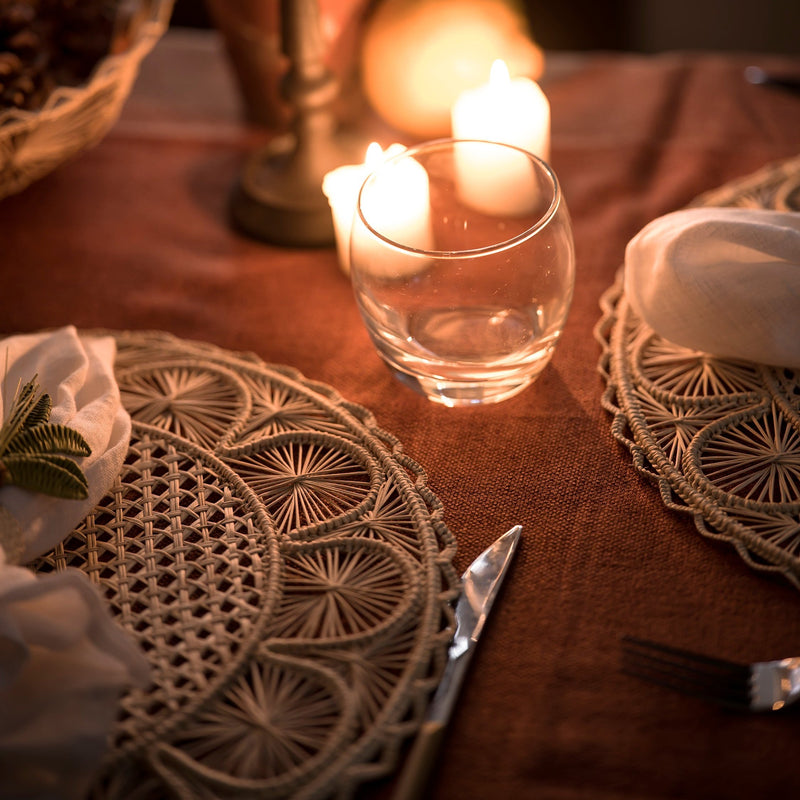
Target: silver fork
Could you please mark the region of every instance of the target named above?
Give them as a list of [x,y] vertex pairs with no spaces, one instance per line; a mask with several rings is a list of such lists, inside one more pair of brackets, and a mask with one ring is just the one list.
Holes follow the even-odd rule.
[[780,710],[800,699],[800,657],[747,664],[734,662],[626,635],[622,640],[622,672],[690,695],[702,698],[734,710],[761,712]]

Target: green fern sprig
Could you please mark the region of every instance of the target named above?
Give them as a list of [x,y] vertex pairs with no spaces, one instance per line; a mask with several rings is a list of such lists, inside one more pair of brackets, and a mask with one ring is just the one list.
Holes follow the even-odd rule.
[[5,421],[0,428],[0,486],[10,484],[35,492],[67,499],[85,499],[88,494],[88,484],[82,469],[67,456],[90,456],[91,449],[81,434],[65,425],[49,423],[52,403],[48,394],[39,392],[37,375],[32,380],[18,388]]

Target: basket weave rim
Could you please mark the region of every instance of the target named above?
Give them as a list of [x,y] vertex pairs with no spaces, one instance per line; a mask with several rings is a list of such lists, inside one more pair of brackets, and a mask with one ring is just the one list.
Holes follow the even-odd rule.
[[121,69],[137,67],[166,31],[174,0],[154,0],[149,16],[138,27],[130,47],[123,52],[110,54],[100,59],[86,80],[76,86],[58,86],[50,94],[41,108],[33,110],[10,108],[0,111],[0,143],[5,139],[10,139],[39,123],[67,113],[87,97],[114,82]]

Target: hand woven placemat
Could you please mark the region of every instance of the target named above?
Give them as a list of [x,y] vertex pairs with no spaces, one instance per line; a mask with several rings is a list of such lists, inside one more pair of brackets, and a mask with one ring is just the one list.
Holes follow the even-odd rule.
[[403,740],[416,730],[440,672],[452,630],[451,602],[459,586],[451,564],[456,545],[442,520],[442,507],[427,487],[423,469],[404,454],[398,440],[378,428],[371,414],[289,368],[267,365],[256,358],[151,332],[118,334],[117,374],[123,400],[134,421],[128,458],[116,485],[88,518],[62,544],[34,565],[39,572],[77,567],[102,589],[117,619],[139,645],[152,666],[151,686],[125,694],[107,762],[100,766],[92,797],[104,799],[346,797],[363,781],[391,771]]
[[[601,301],[603,314],[595,332],[603,348],[599,369],[608,384],[601,403],[613,416],[612,431],[617,440],[629,447],[636,469],[657,483],[666,507],[693,515],[697,529],[705,536],[730,542],[751,567],[783,574],[800,589],[800,371],[721,359],[672,344],[656,334],[634,314],[627,302],[621,270]],[[766,167],[753,175],[700,196],[692,205],[748,207],[800,211],[800,157]]]

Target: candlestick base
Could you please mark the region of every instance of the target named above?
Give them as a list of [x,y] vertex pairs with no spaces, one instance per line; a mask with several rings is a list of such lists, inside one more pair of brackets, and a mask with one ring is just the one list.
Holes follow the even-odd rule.
[[248,159],[233,189],[230,201],[230,213],[232,222],[241,232],[258,239],[277,244],[296,246],[300,245],[325,246],[332,240],[333,232],[330,210],[320,188],[307,186],[308,181],[297,169],[292,158],[295,147],[293,137],[281,137]]
[[322,189],[323,178],[327,173],[344,164],[362,162],[367,146],[363,139],[338,126],[334,107],[339,94],[339,81],[324,63],[324,40],[320,32],[318,3],[313,0],[282,0],[280,9],[283,49],[290,65],[283,81],[282,93],[292,111],[291,134],[276,139],[248,160],[233,190],[230,202],[231,223],[246,234],[275,244],[295,246],[325,246],[336,242],[331,210]]
[[296,246],[327,246],[336,242],[330,206],[321,188],[323,178],[326,173],[345,163],[362,163],[368,142],[362,136],[341,132],[327,139],[316,137],[312,147],[304,145],[304,140],[288,135],[274,140],[265,148],[253,155],[246,163],[233,190],[230,201],[230,213],[233,224],[242,232],[255,238],[279,245]]

